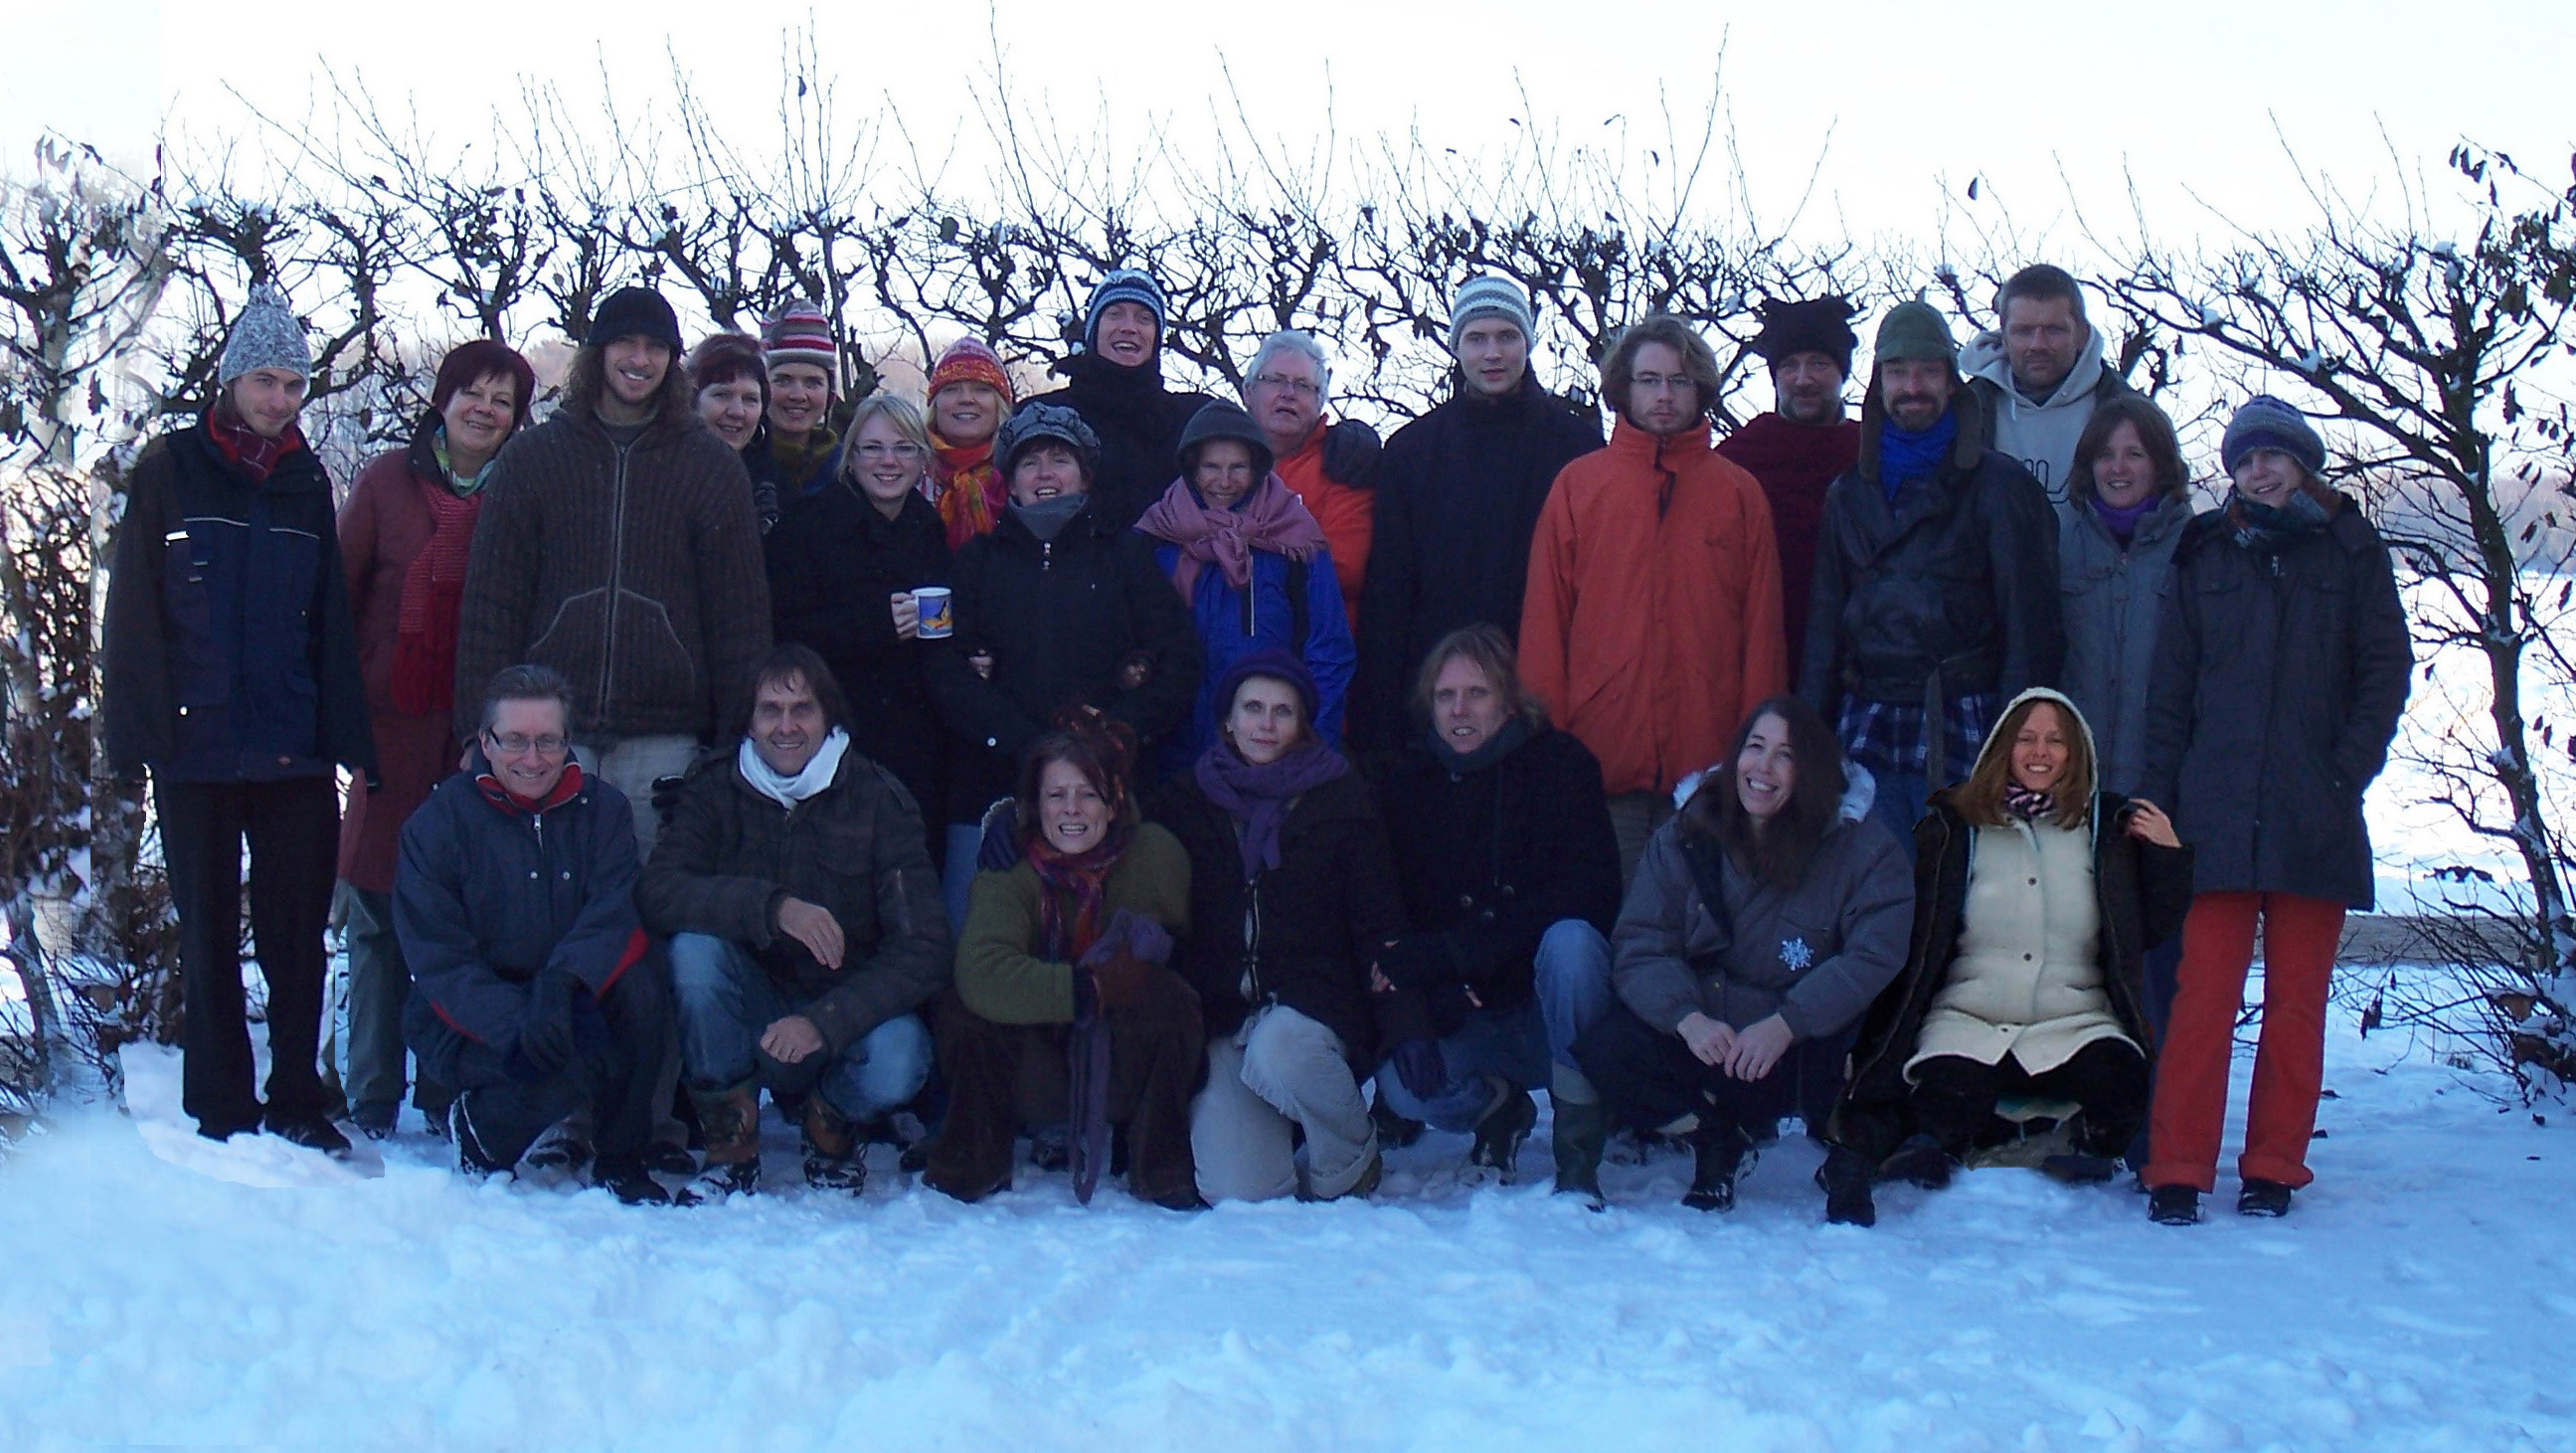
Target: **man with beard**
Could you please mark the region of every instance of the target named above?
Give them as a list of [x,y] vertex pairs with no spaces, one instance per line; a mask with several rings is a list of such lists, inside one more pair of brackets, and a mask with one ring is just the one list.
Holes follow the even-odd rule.
[[1826,493],[1833,481],[1857,462],[1862,427],[1847,416],[1843,395],[1857,341],[1849,322],[1854,309],[1844,297],[1831,294],[1808,301],[1764,301],[1758,310],[1762,326],[1751,347],[1766,361],[1775,389],[1775,408],[1734,429],[1716,447],[1716,452],[1754,475],[1769,503],[1778,544],[1786,641],[1794,658],[1805,638],[1814,559]]

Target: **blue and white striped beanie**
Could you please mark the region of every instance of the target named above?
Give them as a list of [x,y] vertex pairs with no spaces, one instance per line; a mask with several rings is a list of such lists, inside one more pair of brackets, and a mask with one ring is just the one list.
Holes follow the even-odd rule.
[[1112,304],[1123,301],[1141,304],[1154,315],[1157,333],[1157,348],[1167,320],[1167,302],[1164,292],[1150,274],[1137,269],[1115,269],[1108,273],[1093,290],[1085,309],[1083,339],[1085,350],[1097,351],[1097,324],[1103,311]]

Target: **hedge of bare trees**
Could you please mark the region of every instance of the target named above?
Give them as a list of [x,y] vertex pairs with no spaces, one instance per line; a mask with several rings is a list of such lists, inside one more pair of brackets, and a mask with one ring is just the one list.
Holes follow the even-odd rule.
[[[1746,347],[1755,300],[1843,290],[1868,310],[1927,290],[1982,326],[1993,280],[2030,257],[1813,238],[1805,207],[1758,216],[1718,99],[1582,138],[1526,115],[1507,154],[1464,158],[1420,135],[1267,143],[1220,94],[1199,147],[1118,146],[1027,103],[994,69],[972,92],[975,165],[903,117],[843,95],[804,36],[787,39],[775,114],[716,117],[682,70],[653,106],[576,104],[542,87],[461,143],[334,76],[312,116],[257,118],[258,148],[199,143],[132,177],[70,140],[47,140],[0,183],[0,454],[9,532],[0,577],[8,725],[0,753],[0,905],[37,1033],[0,1071],[23,1107],[65,1063],[171,1027],[167,930],[140,793],[108,777],[93,739],[96,629],[123,468],[149,433],[202,404],[229,317],[254,281],[277,280],[305,314],[318,359],[307,430],[341,479],[368,450],[406,435],[441,351],[475,334],[531,347],[578,338],[607,290],[651,280],[708,326],[747,328],[791,298],[819,300],[843,342],[845,398],[971,333],[1035,377],[1093,282],[1115,265],[1153,268],[1175,299],[1166,355],[1190,383],[1231,391],[1256,338],[1279,325],[1311,327],[1336,351],[1337,408],[1390,425],[1446,395],[1445,297],[1469,273],[1509,275],[1539,300],[1542,377],[1583,397],[1605,336],[1655,308],[1695,320],[1719,347],[1730,421],[1768,402]],[[2304,230],[2258,236],[2204,220],[2190,245],[2087,239],[2060,257],[2100,289],[2114,364],[2167,403],[2210,459],[2214,411],[2258,388],[2285,394],[2324,420],[2342,475],[2397,543],[2429,680],[2404,745],[2445,811],[2498,853],[2450,866],[2453,923],[2429,949],[2459,969],[2450,998],[2399,997],[2380,1012],[2468,1034],[2534,1089],[2576,1079],[2576,928],[2568,907],[2576,850],[2561,824],[2576,771],[2571,634],[2571,309],[2576,303],[2576,191],[2467,146],[2438,171],[2358,209],[2320,180]]]

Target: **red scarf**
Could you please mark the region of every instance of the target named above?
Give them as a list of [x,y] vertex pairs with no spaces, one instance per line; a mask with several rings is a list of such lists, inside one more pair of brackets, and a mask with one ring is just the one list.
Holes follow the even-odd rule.
[[1328,542],[1302,500],[1273,472],[1233,509],[1214,509],[1203,504],[1186,481],[1176,480],[1162,498],[1144,512],[1135,528],[1145,534],[1180,547],[1171,578],[1185,602],[1192,602],[1195,582],[1206,564],[1214,563],[1237,592],[1250,588],[1253,554],[1257,551],[1276,553],[1293,560],[1308,560]]
[[209,415],[207,425],[210,437],[221,456],[248,475],[254,483],[265,482],[281,459],[306,444],[298,426],[291,422],[282,435],[273,439],[260,434],[246,424]]
[[1044,955],[1050,962],[1079,963],[1098,940],[1105,924],[1105,882],[1133,837],[1123,813],[1100,845],[1080,854],[1068,855],[1055,848],[1040,830],[1032,832],[1023,852],[1040,882]]
[[929,433],[934,450],[930,481],[937,491],[933,501],[946,527],[947,541],[952,552],[961,549],[967,541],[993,530],[1008,502],[1008,489],[992,462],[993,438],[971,446],[951,445],[933,430]]
[[481,503],[481,493],[460,497],[444,485],[414,471],[413,480],[434,521],[434,533],[409,563],[403,581],[390,691],[395,709],[409,715],[443,714],[452,708],[461,598],[471,541]]

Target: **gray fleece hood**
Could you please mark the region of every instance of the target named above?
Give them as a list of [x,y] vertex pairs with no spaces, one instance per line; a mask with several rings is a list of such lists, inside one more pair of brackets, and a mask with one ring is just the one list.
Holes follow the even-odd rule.
[[2064,503],[2075,446],[2093,409],[2106,371],[2103,336],[2089,324],[2072,368],[2044,400],[2030,401],[2016,388],[2001,333],[1982,332],[1961,352],[1961,373],[1991,386],[1993,424],[1991,447],[2017,460],[2038,479],[2054,503]]

